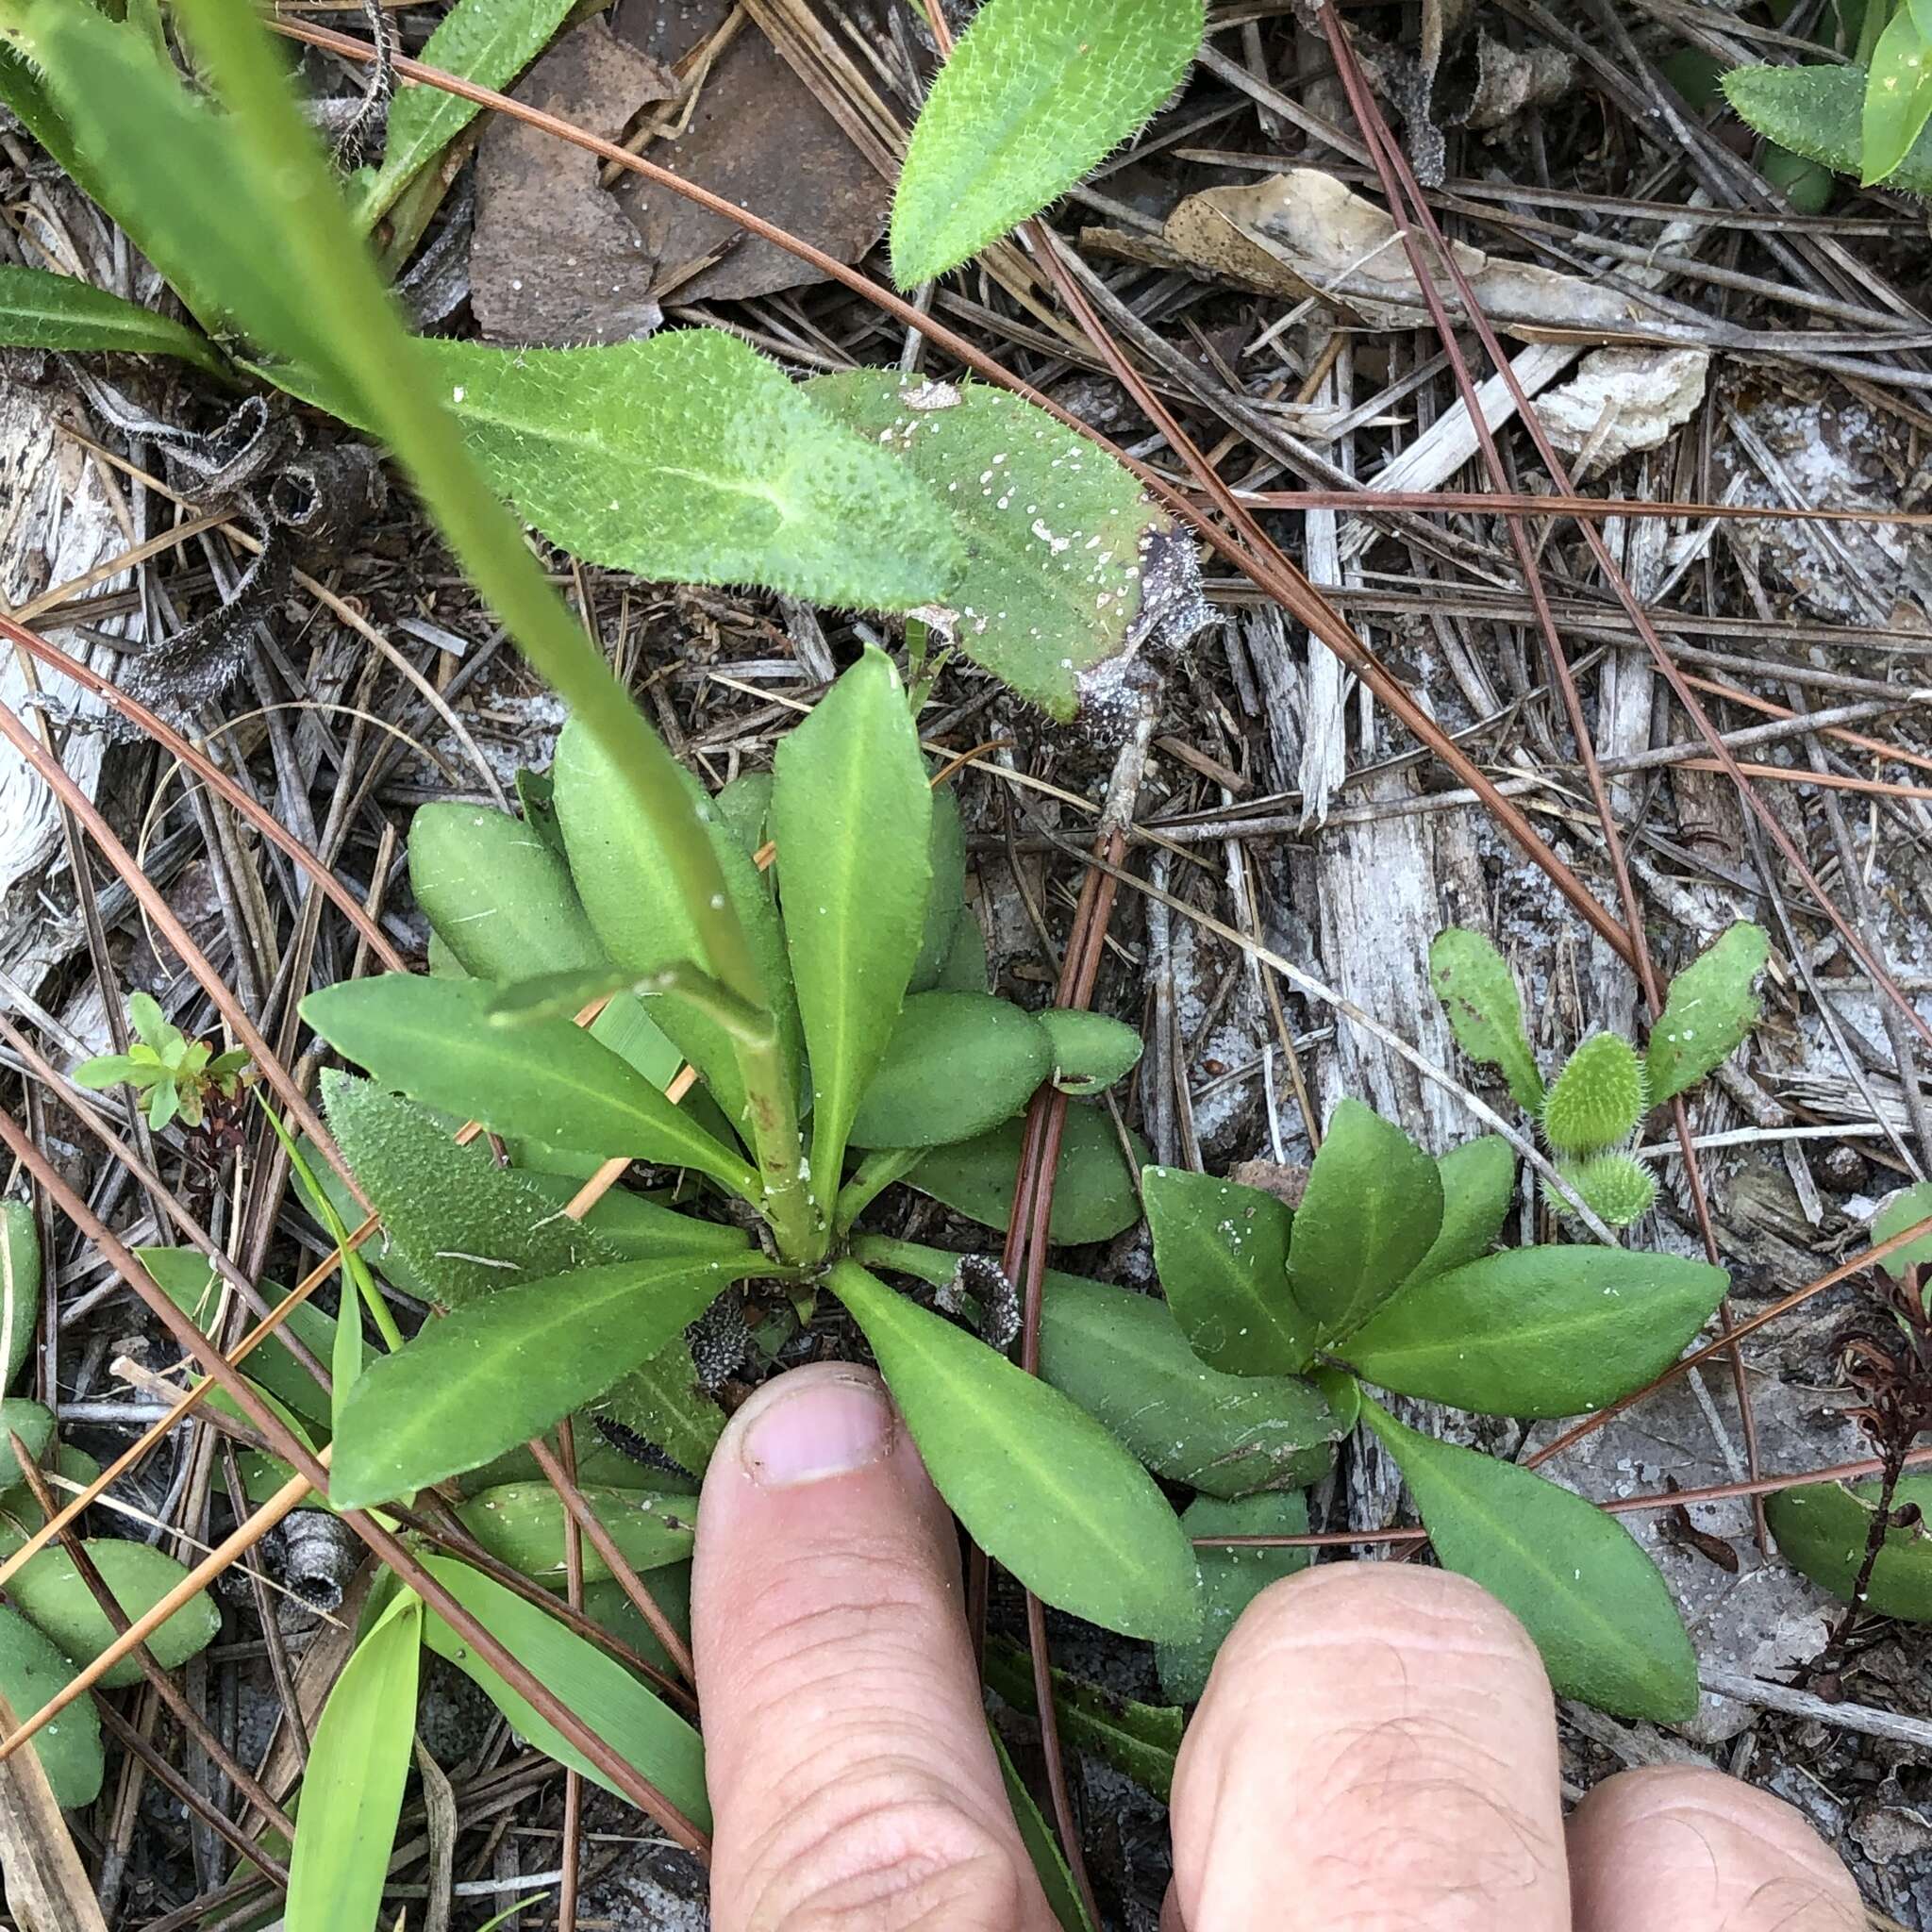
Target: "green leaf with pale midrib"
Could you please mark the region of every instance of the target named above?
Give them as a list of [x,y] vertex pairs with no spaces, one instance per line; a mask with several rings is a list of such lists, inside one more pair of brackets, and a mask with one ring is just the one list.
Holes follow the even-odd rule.
[[367,1363],[337,1419],[336,1450],[330,1474],[330,1498],[340,1509],[370,1507],[478,1466],[592,1401],[678,1337],[731,1282],[770,1268],[760,1254],[728,1261],[680,1257],[658,1262],[620,1262],[506,1289],[429,1324],[399,1352]]
[[224,374],[224,365],[205,340],[175,321],[69,275],[18,266],[0,266],[0,344],[67,351],[102,351],[165,356],[189,361],[214,375]]
[[1525,1111],[1540,1114],[1545,1098],[1543,1084],[1524,1028],[1520,994],[1507,962],[1487,936],[1452,926],[1441,932],[1431,945],[1429,957],[1431,984],[1461,1048],[1472,1059],[1502,1070],[1513,1097]]
[[1740,1044],[1759,1017],[1760,1007],[1752,985],[1769,958],[1769,936],[1757,925],[1742,921],[1730,926],[1698,958],[1672,979],[1663,1011],[1651,1030],[1645,1059],[1651,1106],[1668,1100],[1716,1068]]
[[967,1140],[1019,1113],[1052,1069],[1049,1038],[1033,1017],[1009,1002],[987,994],[940,991],[908,996],[881,1058],[866,1087],[851,1126],[851,1142],[858,1147],[924,1147]]
[[904,289],[950,270],[1058,197],[1146,122],[1182,81],[1203,33],[1202,0],[987,0],[935,81],[916,124],[903,166],[890,229],[893,276]]
[[1407,1280],[1402,1291],[1408,1292],[1416,1282],[1482,1257],[1496,1241],[1514,1197],[1515,1158],[1509,1143],[1500,1136],[1491,1135],[1459,1145],[1438,1158],[1437,1166],[1443,1191],[1443,1217],[1438,1237]]
[[1116,1439],[1063,1395],[847,1260],[835,1263],[827,1283],[860,1326],[937,1488],[980,1546],[1044,1602],[1121,1633],[1161,1640],[1190,1636],[1200,1621],[1197,1568],[1177,1519],[1157,1486]]
[[1479,1583],[1514,1613],[1537,1644],[1555,1690],[1621,1716],[1677,1723],[1695,1713],[1698,1696],[1696,1658],[1671,1594],[1654,1564],[1615,1519],[1572,1492],[1505,1460],[1434,1440],[1404,1426],[1373,1402],[1363,1400],[1362,1416],[1401,1469],[1442,1564]]
[[[1309,1547],[1208,1546],[1196,1548],[1203,1579],[1205,1613],[1203,1633],[1191,1642],[1158,1646],[1156,1662],[1162,1693],[1177,1705],[1196,1702],[1204,1692],[1218,1651],[1244,1609],[1271,1584],[1308,1567],[1316,1553]],[[1182,1514],[1183,1528],[1192,1540],[1224,1536],[1306,1536],[1310,1528],[1307,1496],[1302,1491],[1272,1491],[1232,1501],[1199,1495]]]
[[[1850,1602],[1864,1560],[1881,1486],[1876,1479],[1845,1487],[1835,1484],[1807,1485],[1766,1497],[1767,1516],[1782,1555],[1809,1578],[1843,1602]],[[1924,1523],[1932,1514],[1932,1475],[1902,1477],[1893,1495],[1893,1510],[1917,1507],[1922,1519],[1910,1526],[1890,1527],[1873,1569],[1864,1607],[1875,1614],[1921,1623],[1932,1622],[1932,1537]]]
[[[1865,71],[1855,66],[1765,66],[1737,68],[1724,75],[1722,85],[1729,104],[1751,126],[1784,147],[1856,178],[1861,174],[1861,117],[1866,89]],[[1932,129],[1922,131],[1884,187],[1932,196]]]
[[[567,1576],[567,1528],[572,1522],[557,1491],[546,1479],[495,1485],[476,1491],[458,1510],[458,1518],[484,1549],[525,1576],[561,1584]],[[696,1517],[696,1498],[634,1484],[622,1488],[587,1482],[579,1468],[579,1491],[627,1563],[638,1572],[650,1571],[690,1558]],[[582,1542],[583,1581],[588,1585],[610,1577],[609,1567],[587,1536]]]
[[[1111,1239],[1140,1219],[1140,1203],[1134,1183],[1136,1168],[1129,1166],[1108,1115],[1101,1108],[1074,1102],[1067,1109],[1048,1235],[1054,1245],[1076,1245]],[[934,1149],[907,1177],[908,1184],[986,1226],[1003,1230],[1009,1217],[1024,1123],[1013,1120],[968,1141]],[[1128,1139],[1137,1165],[1150,1158],[1144,1142],[1129,1130]]]

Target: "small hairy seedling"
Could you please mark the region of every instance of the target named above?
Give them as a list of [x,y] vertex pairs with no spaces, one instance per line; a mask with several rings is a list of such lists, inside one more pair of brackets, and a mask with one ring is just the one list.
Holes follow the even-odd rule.
[[[1626,1154],[1611,1151],[1582,1161],[1562,1163],[1559,1170],[1565,1181],[1606,1225],[1616,1229],[1631,1225],[1651,1209],[1657,1195],[1657,1182],[1652,1172]],[[1547,1195],[1551,1207],[1559,1213],[1571,1213],[1570,1204],[1551,1190]]]
[[128,1017],[137,1037],[127,1054],[94,1057],[75,1068],[72,1077],[80,1087],[100,1091],[119,1085],[131,1086],[143,1100],[150,1128],[158,1132],[177,1117],[190,1129],[201,1126],[213,1102],[235,1100],[249,1056],[239,1048],[219,1053],[207,1041],[191,1041],[167,1020],[152,995],[138,991],[129,999]]
[[1542,1113],[1543,1133],[1553,1150],[1563,1157],[1586,1156],[1620,1144],[1634,1134],[1649,1104],[1644,1068],[1628,1042],[1614,1034],[1596,1034],[1576,1047],[1547,1093]]

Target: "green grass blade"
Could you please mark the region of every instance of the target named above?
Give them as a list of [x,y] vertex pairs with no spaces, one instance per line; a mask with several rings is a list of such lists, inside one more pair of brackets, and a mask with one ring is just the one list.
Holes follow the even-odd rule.
[[0,266],[0,344],[68,351],[105,351],[166,356],[192,363],[215,375],[225,375],[225,367],[205,339],[178,323],[71,275],[20,266]]

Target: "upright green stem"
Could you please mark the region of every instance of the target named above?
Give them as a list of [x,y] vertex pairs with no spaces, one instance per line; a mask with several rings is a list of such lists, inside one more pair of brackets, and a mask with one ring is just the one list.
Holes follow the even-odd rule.
[[852,1177],[838,1193],[833,1215],[834,1233],[842,1234],[849,1230],[861,1213],[884,1190],[911,1172],[931,1152],[930,1148],[876,1148],[866,1155]]
[[881,1235],[866,1234],[854,1237],[850,1251],[855,1259],[870,1266],[887,1268],[924,1280],[936,1287],[943,1287],[953,1280],[962,1257],[951,1252]]
[[746,1097],[753,1150],[763,1187],[762,1208],[783,1259],[807,1267],[824,1258],[829,1244],[829,1231],[811,1193],[794,1084],[774,1029],[763,1041],[734,1036],[735,1057]]

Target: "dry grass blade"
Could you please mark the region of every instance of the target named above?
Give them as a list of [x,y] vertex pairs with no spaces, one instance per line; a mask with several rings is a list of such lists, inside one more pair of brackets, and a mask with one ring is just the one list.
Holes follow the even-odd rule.
[[[8,1908],[21,1932],[107,1932],[107,1924],[63,1815],[36,1756],[28,1751],[0,1757],[0,1867]],[[22,1734],[18,1716],[0,1694],[0,1749],[8,1749]]]

